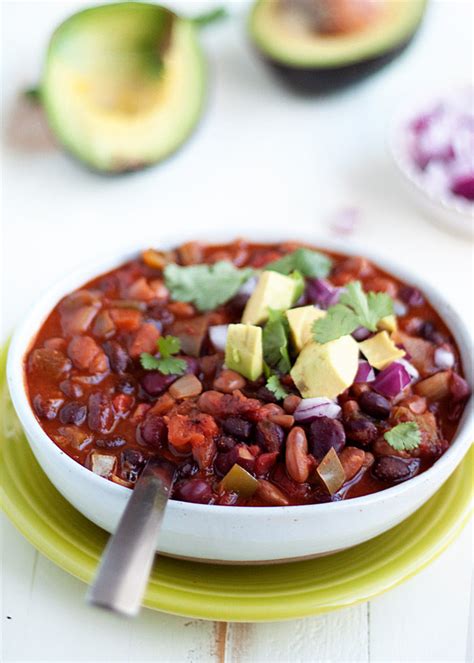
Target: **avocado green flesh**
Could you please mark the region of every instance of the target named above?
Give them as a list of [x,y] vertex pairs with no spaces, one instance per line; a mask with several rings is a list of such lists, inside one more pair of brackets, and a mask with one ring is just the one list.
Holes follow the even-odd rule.
[[303,32],[292,29],[284,19],[284,14],[275,0],[257,0],[250,15],[249,28],[252,38],[263,54],[276,64],[305,69],[334,69],[374,59],[387,53],[394,52],[408,42],[420,24],[427,0],[411,0],[404,2],[397,0],[384,0],[379,16],[365,28],[352,33],[340,35],[319,35],[308,31]]
[[50,126],[63,146],[75,156],[96,170],[111,172],[131,170],[157,162],[176,150],[187,138],[200,117],[205,96],[206,80],[204,60],[196,36],[196,30],[191,22],[177,17],[162,7],[141,3],[122,3],[98,7],[83,11],[66,20],[54,33],[49,46],[41,88],[42,100]]

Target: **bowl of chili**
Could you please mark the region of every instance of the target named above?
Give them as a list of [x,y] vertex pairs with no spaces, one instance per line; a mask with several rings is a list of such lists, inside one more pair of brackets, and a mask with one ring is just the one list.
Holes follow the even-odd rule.
[[111,533],[115,528],[134,484],[147,458],[158,457],[177,466],[177,480],[161,532],[159,552],[179,557],[230,563],[289,561],[328,553],[361,543],[395,526],[430,498],[458,465],[472,442],[473,419],[469,406],[472,348],[470,335],[460,317],[437,292],[399,267],[358,255],[338,252],[338,246],[319,248],[285,238],[269,243],[242,240],[218,244],[193,241],[110,258],[71,274],[39,300],[13,336],[6,372],[12,400],[35,456],[56,488],[85,516]]

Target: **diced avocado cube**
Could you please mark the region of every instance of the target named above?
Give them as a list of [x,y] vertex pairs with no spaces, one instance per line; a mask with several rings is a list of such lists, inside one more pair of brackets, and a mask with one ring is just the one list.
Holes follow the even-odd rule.
[[262,328],[254,325],[246,324],[230,324],[228,328],[226,343],[225,362],[228,368],[236,371],[247,378],[252,381],[256,380],[263,373],[263,357],[262,334]]
[[370,365],[377,369],[381,370],[385,368],[397,359],[401,358],[406,354],[404,350],[398,348],[390,337],[387,331],[383,331],[360,343],[359,348],[366,358]]
[[398,328],[396,316],[392,314],[384,317],[380,319],[377,325],[378,329],[387,331],[390,333],[395,332]]
[[268,308],[286,310],[292,305],[297,282],[294,278],[271,271],[264,271],[260,276],[256,287],[245,307],[242,318],[242,323],[247,324],[260,324],[264,322],[268,319]]
[[296,386],[304,398],[325,397],[332,399],[340,394],[353,384],[358,368],[359,349],[356,341],[350,335],[346,335],[324,344],[311,341],[306,344],[300,353],[296,362],[291,371],[291,375]]
[[223,490],[237,493],[243,497],[249,497],[253,495],[258,487],[259,483],[257,479],[239,465],[235,463],[233,466],[224,477],[220,483],[220,486]]
[[312,338],[312,326],[314,321],[326,315],[326,311],[311,305],[286,310],[286,314],[289,324],[291,337],[295,351],[300,352],[305,344]]

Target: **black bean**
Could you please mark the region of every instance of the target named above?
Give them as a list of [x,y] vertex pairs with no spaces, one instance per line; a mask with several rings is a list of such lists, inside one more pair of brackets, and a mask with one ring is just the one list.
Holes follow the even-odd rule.
[[318,460],[322,460],[331,447],[337,452],[341,451],[345,444],[346,437],[343,426],[339,420],[323,416],[315,419],[311,424],[309,430],[309,452]]
[[55,419],[60,408],[64,401],[64,399],[60,398],[44,398],[40,393],[34,397],[33,401],[33,405],[35,410],[39,417],[49,420]]
[[230,416],[224,421],[222,426],[224,431],[230,435],[242,439],[246,440],[250,437],[252,433],[253,427],[252,423],[240,417]]
[[405,481],[417,474],[420,466],[420,459],[407,459],[395,456],[384,456],[377,459],[374,464],[372,471],[375,477],[381,480],[393,483],[397,483]]
[[280,451],[284,441],[285,435],[284,429],[280,426],[268,420],[263,420],[257,424],[256,442],[265,450],[269,452]]
[[131,376],[124,376],[118,380],[116,386],[116,391],[123,394],[130,395],[134,394],[136,390],[136,384],[135,379]]
[[107,395],[100,392],[95,392],[89,396],[88,407],[88,424],[90,429],[104,434],[111,432],[115,425],[117,420],[110,399]]
[[269,403],[277,403],[278,401],[273,392],[272,392],[264,386],[260,387],[259,387],[255,394],[255,397],[262,401]]
[[83,394],[83,389],[81,385],[68,379],[62,381],[59,385],[59,387],[66,396],[70,398],[80,398]]
[[110,449],[119,448],[125,445],[128,442],[124,438],[120,437],[114,437],[112,438],[96,439],[95,445],[101,448],[106,448]]
[[219,451],[229,451],[237,444],[237,440],[232,437],[228,435],[220,435],[216,441],[216,446]]
[[64,424],[73,424],[79,427],[86,420],[87,414],[87,406],[81,404],[75,401],[70,402],[65,404],[61,409],[59,413],[59,420]]
[[145,460],[141,452],[135,450],[127,449],[121,453],[121,469],[122,477],[126,480],[135,482],[144,465]]
[[424,303],[424,298],[422,294],[418,289],[411,286],[405,286],[400,289],[399,294],[400,299],[411,307],[421,307]]
[[434,323],[430,321],[427,321],[422,324],[420,331],[421,336],[427,340],[436,344],[442,344],[446,340],[444,336],[437,329]]
[[391,408],[390,402],[384,397],[372,391],[367,391],[362,393],[358,400],[359,405],[364,412],[378,419],[386,419],[390,416]]
[[372,442],[378,437],[378,430],[376,425],[371,421],[365,417],[360,415],[355,415],[344,421],[344,427],[347,438],[364,446],[368,446]]
[[199,470],[199,466],[196,462],[189,460],[179,466],[177,473],[178,478],[188,478],[194,475]]

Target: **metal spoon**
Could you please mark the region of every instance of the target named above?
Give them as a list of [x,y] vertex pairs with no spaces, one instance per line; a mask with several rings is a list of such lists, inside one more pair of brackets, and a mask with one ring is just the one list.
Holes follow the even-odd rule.
[[175,471],[173,467],[160,461],[150,460],[146,465],[136,484],[115,532],[110,538],[104,551],[96,577],[87,594],[87,602],[126,616],[133,616],[138,614],[151,569],[155,553],[157,540],[175,477]]

